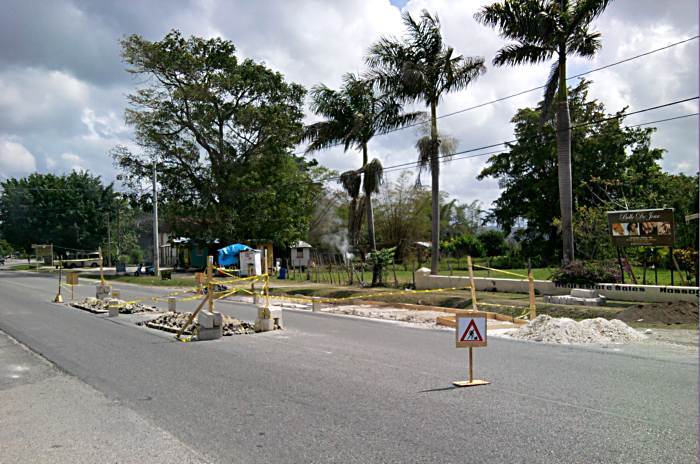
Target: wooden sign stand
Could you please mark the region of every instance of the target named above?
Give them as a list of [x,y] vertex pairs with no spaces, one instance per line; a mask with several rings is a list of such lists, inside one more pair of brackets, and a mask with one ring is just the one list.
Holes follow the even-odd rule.
[[473,378],[473,348],[469,346],[469,353],[468,376],[468,380],[464,381],[452,381],[453,385],[457,387],[466,387],[484,385],[490,384],[490,382],[488,381],[476,379]]
[[473,378],[473,347],[487,347],[486,320],[486,314],[481,312],[471,310],[456,314],[456,348],[469,348],[468,361],[468,380],[456,381],[452,382],[455,387],[468,387],[491,384],[490,382]]

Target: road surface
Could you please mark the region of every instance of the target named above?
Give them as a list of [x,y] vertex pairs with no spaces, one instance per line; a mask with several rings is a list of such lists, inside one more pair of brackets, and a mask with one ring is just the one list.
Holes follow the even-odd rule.
[[[136,326],[127,318],[110,319],[49,302],[56,293],[55,279],[29,273],[0,272],[0,328],[73,376],[126,407],[211,462],[320,462],[364,463],[373,462],[606,463],[691,463],[697,456],[698,369],[696,348],[651,344],[587,348],[548,345],[491,338],[488,347],[475,350],[476,376],[491,381],[491,385],[464,389],[452,388],[451,381],[465,378],[467,351],[455,349],[452,331],[419,329],[384,322],[298,311],[284,311],[285,331],[230,337],[212,342],[180,343],[161,333]],[[217,309],[252,321],[255,310],[242,304],[220,303]],[[164,294],[168,289],[147,289],[121,284],[122,295]],[[85,283],[78,290],[82,296],[94,295],[94,286]]]

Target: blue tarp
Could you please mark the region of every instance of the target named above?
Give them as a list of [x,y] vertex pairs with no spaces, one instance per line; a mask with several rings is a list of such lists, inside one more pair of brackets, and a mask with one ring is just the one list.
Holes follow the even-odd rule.
[[239,252],[244,251],[251,250],[251,248],[245,245],[241,244],[232,244],[218,250],[218,260],[219,266],[235,266],[239,264]]

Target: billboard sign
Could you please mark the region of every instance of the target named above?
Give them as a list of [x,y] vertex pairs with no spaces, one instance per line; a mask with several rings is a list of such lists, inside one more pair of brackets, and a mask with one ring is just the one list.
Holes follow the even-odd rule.
[[674,208],[664,209],[630,210],[608,212],[608,222],[613,243],[617,246],[674,246],[675,236]]

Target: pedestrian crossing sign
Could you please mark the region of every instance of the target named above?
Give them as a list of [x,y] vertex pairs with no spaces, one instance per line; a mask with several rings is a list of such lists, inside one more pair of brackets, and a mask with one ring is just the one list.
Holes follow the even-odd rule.
[[487,345],[487,337],[486,314],[480,312],[470,311],[456,315],[456,345],[458,348],[465,347],[482,347]]

